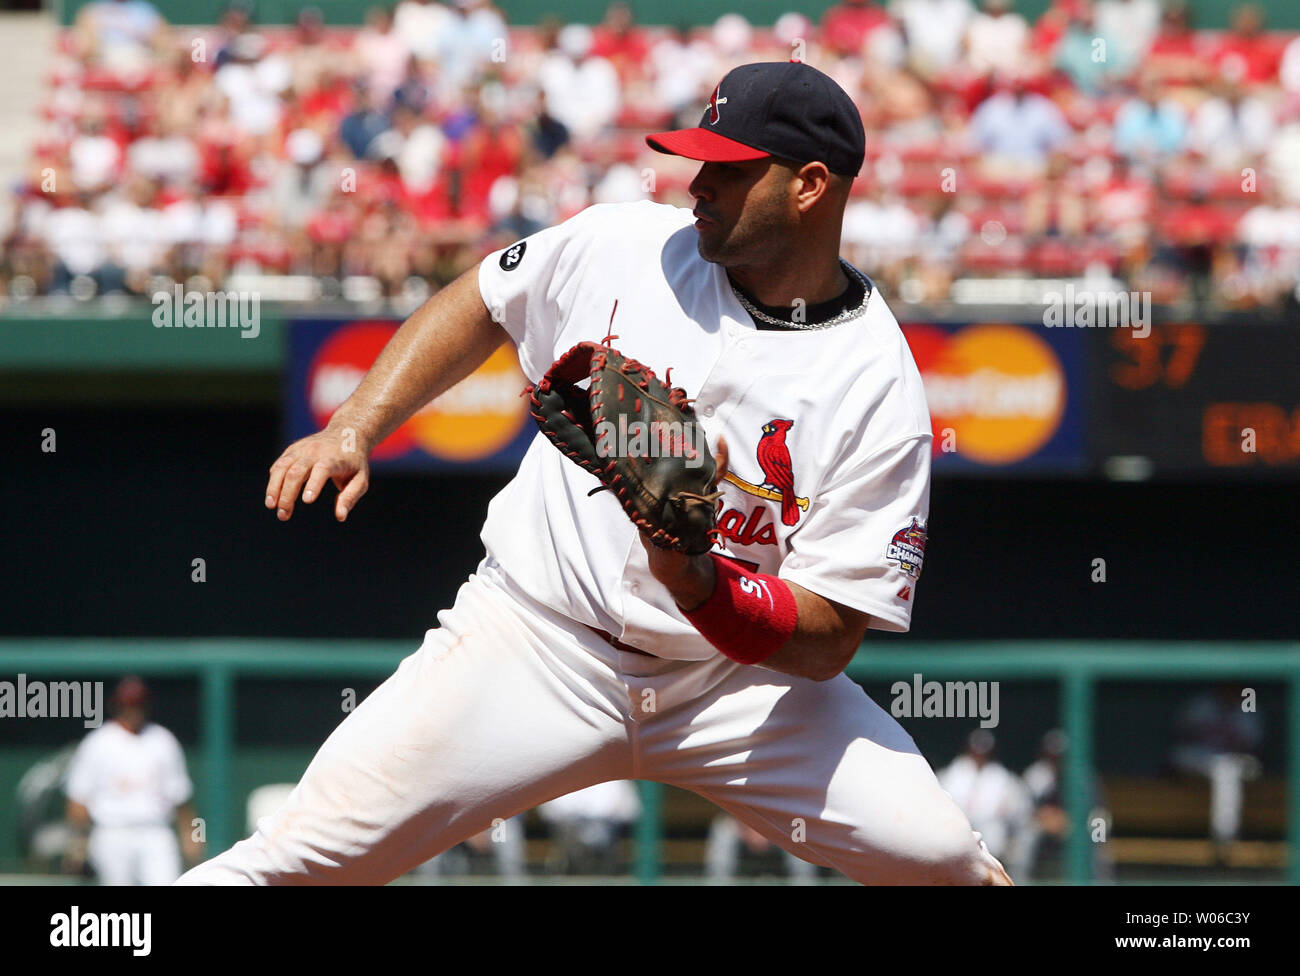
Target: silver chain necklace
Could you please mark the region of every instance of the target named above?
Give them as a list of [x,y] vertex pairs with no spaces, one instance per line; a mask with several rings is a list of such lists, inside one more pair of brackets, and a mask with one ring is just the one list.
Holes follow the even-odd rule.
[[799,323],[777,318],[759,310],[728,277],[728,281],[736,298],[749,314],[759,321],[784,328],[808,331],[829,328],[850,320],[863,314],[871,293],[871,286],[868,279],[841,258],[840,264],[845,273],[860,281],[863,287],[863,296],[856,306],[842,310],[830,319],[814,323]]

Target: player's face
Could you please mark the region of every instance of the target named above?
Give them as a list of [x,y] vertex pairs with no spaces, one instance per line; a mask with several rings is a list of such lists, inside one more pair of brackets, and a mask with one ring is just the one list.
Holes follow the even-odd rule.
[[791,170],[777,160],[767,159],[730,163],[704,162],[688,190],[696,200],[695,207],[698,251],[705,260],[727,267],[765,265],[777,260],[790,247],[799,212],[793,206]]

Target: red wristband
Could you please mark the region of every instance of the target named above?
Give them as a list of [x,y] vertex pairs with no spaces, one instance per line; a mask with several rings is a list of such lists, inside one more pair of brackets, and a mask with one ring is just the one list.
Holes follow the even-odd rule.
[[721,653],[742,664],[756,664],[770,656],[789,640],[796,628],[798,612],[795,596],[786,583],[774,576],[752,572],[717,554],[712,554],[716,576],[713,593],[705,603],[691,611],[682,611],[685,616]]

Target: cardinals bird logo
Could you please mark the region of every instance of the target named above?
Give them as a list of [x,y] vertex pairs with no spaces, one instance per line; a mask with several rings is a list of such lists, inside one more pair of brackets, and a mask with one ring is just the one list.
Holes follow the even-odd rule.
[[791,458],[786,441],[786,434],[793,426],[793,420],[773,419],[762,426],[763,435],[758,442],[756,453],[758,462],[763,471],[764,481],[762,486],[781,495],[782,523],[790,527],[798,522],[798,507],[795,497],[793,472]]
[[757,461],[763,473],[763,483],[754,484],[729,471],[724,479],[747,493],[764,499],[781,503],[782,521],[787,527],[797,524],[800,511],[807,511],[810,499],[795,495],[791,457],[786,442],[786,434],[794,425],[794,421],[783,419],[773,419],[762,426],[763,435],[760,439],[756,449]]

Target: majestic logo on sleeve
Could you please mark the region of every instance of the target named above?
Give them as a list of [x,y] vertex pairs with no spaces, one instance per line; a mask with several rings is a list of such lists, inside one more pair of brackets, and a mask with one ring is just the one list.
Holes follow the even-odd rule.
[[[925,523],[913,517],[908,525],[898,530],[893,536],[887,548],[886,559],[897,561],[901,570],[912,580],[916,580],[920,575],[923,564],[927,537]],[[901,591],[899,595],[906,598]]]
[[708,108],[710,112],[709,124],[716,125],[720,120],[719,105],[727,103],[728,99],[725,97],[719,97],[720,91],[720,83],[715,89],[711,96],[708,104]]
[[[729,470],[725,480],[742,491],[767,501],[778,501],[781,506],[781,522],[787,526],[797,525],[801,513],[808,510],[810,499],[796,495],[791,457],[785,434],[794,426],[793,420],[773,419],[762,426],[763,434],[756,447],[756,459],[764,477],[760,485],[750,482]],[[719,517],[718,526],[724,537],[738,545],[777,544],[772,520],[762,525],[763,514],[768,510],[766,506],[758,506],[747,516],[741,508],[726,509]]]

